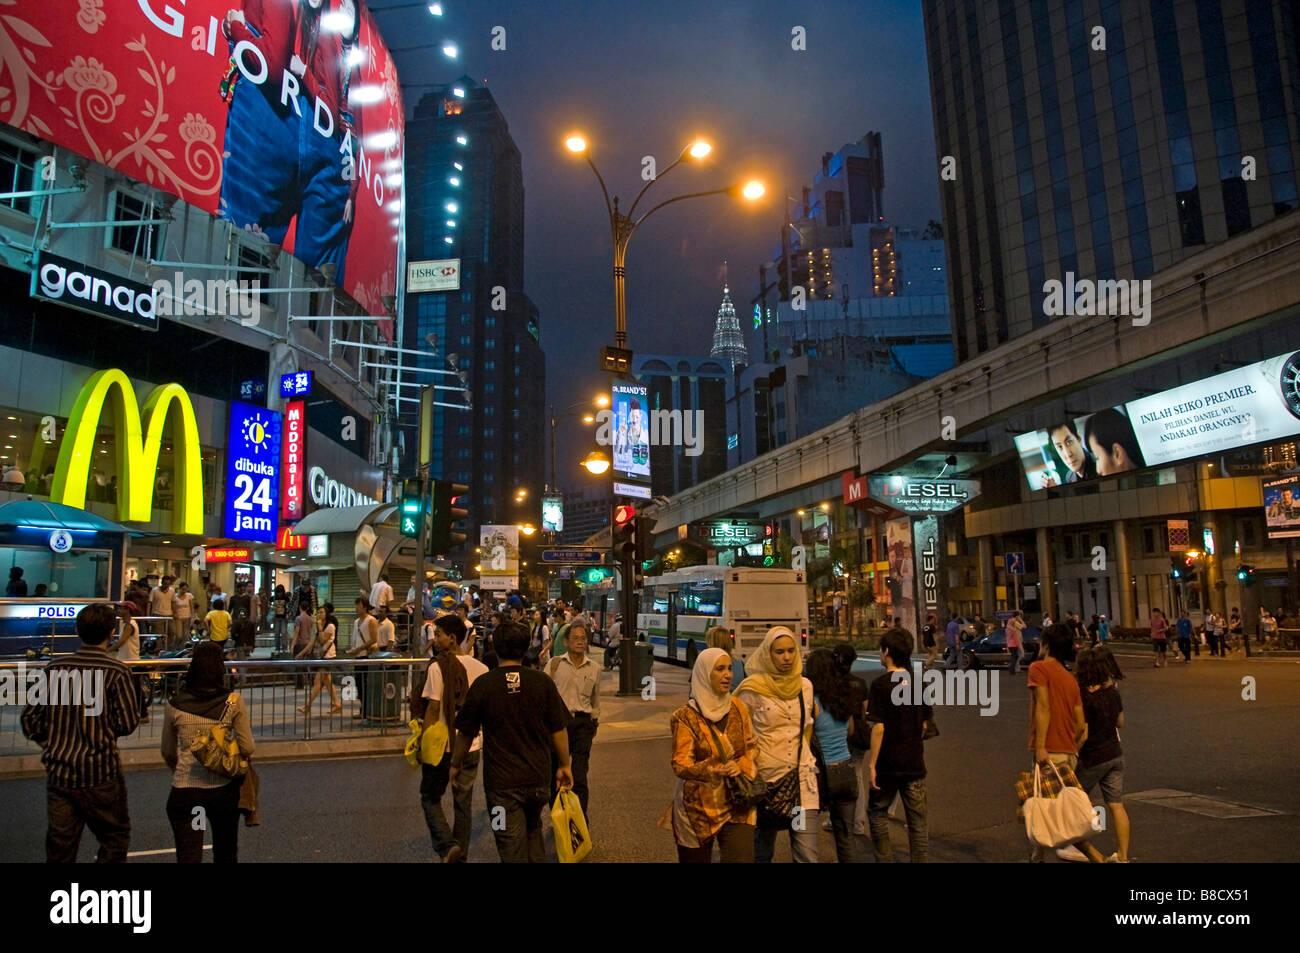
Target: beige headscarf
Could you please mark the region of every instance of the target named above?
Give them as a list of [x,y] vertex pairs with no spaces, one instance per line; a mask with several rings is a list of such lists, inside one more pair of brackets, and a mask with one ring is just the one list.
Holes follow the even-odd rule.
[[729,658],[728,653],[718,648],[709,648],[699,653],[692,671],[691,686],[691,699],[697,711],[709,722],[718,722],[728,715],[731,707],[731,695],[725,692],[719,693],[713,689],[710,676],[713,668],[721,658]]
[[802,690],[802,656],[796,650],[795,663],[789,672],[782,674],[778,672],[772,658],[772,647],[777,638],[789,637],[798,649],[799,640],[793,631],[785,626],[775,626],[769,630],[759,649],[745,661],[747,675],[736,691],[750,691],[773,698],[785,700],[796,698]]

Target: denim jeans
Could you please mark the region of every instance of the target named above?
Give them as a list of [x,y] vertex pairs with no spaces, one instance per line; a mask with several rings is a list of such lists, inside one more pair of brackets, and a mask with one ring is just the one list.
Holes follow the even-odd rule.
[[[796,863],[817,863],[819,858],[819,847],[821,832],[821,819],[819,810],[811,810],[796,816],[788,829],[791,845],[792,860]],[[777,829],[758,827],[754,833],[754,859],[756,863],[771,863],[774,854],[777,835],[782,832]],[[799,828],[794,826],[797,821]]]
[[1023,655],[1023,650],[1018,646],[1009,648],[1010,659],[1009,670],[1011,674],[1018,674],[1020,662]]
[[548,805],[548,789],[544,787],[514,789],[503,791],[485,791],[489,817],[501,863],[544,863],[546,859],[542,829],[542,812]]
[[87,825],[100,843],[96,859],[97,863],[121,863],[126,861],[131,829],[125,781],[120,777],[92,787],[74,788],[47,787],[48,826],[46,840],[47,863],[75,863],[83,830]]
[[[166,811],[176,845],[178,863],[201,863],[205,830],[212,830],[213,863],[236,863],[239,820],[238,806],[242,781],[236,780],[219,788],[182,788],[172,787],[166,805]],[[202,808],[203,823],[195,829],[197,822],[195,808]]]
[[893,858],[890,841],[888,811],[896,794],[901,795],[907,820],[910,857],[912,863],[926,862],[928,858],[928,826],[925,778],[901,778],[877,775],[878,789],[871,790],[868,810],[870,828],[876,862],[891,862]]
[[865,836],[855,832],[855,816],[858,803],[858,798],[837,800],[822,809],[830,815],[835,844],[837,863],[866,863]]
[[422,765],[421,803],[435,853],[443,858],[453,845],[457,845],[468,855],[472,826],[472,807],[473,787],[477,775],[481,752],[475,751],[467,755],[453,787],[453,825],[449,828],[441,802],[450,780],[450,754],[446,754],[438,766]]

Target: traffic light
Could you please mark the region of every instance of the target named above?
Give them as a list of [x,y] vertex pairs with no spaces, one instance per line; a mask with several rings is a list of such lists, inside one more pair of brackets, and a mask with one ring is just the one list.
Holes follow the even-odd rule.
[[1187,567],[1185,561],[1177,557],[1170,557],[1171,567],[1170,575],[1172,579],[1179,580],[1183,578],[1186,572]]
[[1237,571],[1237,575],[1238,581],[1248,586],[1255,584],[1255,570],[1253,566],[1245,564],[1239,564]]
[[421,499],[418,494],[402,496],[400,511],[400,530],[403,537],[418,538],[422,515]]
[[469,491],[468,486],[444,481],[435,481],[433,485],[432,500],[432,514],[429,552],[436,554],[445,554],[466,541],[466,534],[455,530],[453,526],[468,517],[467,510],[458,506],[461,497]]
[[638,520],[635,507],[628,505],[615,506],[614,513],[613,540],[616,557],[620,562],[629,562],[637,559],[637,548]]

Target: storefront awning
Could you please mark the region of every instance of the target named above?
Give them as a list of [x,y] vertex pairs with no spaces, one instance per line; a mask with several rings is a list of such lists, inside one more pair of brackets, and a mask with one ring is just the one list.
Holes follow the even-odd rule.
[[323,535],[341,533],[355,534],[361,526],[374,521],[373,517],[394,506],[391,502],[382,504],[367,504],[359,506],[320,509],[307,515],[294,526],[293,532],[295,536]]
[[27,499],[9,502],[0,506],[0,529],[30,528],[53,531],[62,529],[72,532],[98,532],[124,534],[136,537],[150,536],[154,534],[132,529],[113,522],[88,511],[57,503]]

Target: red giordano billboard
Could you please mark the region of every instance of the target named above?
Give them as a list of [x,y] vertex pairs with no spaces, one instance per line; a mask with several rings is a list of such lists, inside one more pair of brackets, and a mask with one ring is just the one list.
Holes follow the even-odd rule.
[[61,145],[263,237],[328,275],[373,315],[384,315],[382,297],[394,293],[397,271],[404,110],[396,70],[364,0],[47,0],[0,7],[0,121]]

